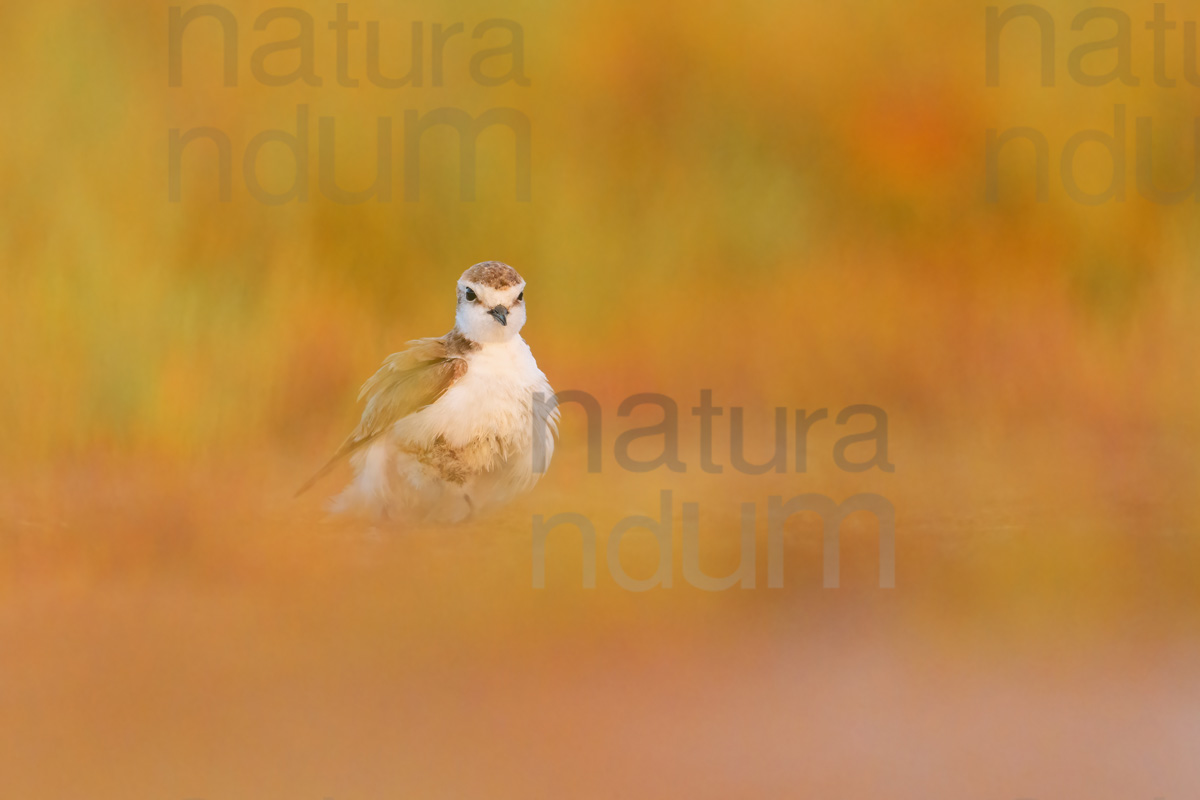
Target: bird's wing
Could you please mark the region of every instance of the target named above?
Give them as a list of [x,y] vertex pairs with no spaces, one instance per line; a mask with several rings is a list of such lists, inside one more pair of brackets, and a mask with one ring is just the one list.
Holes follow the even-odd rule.
[[296,491],[297,496],[305,491],[328,472],[341,460],[375,439],[402,418],[436,401],[467,371],[467,364],[464,359],[449,354],[445,337],[413,340],[407,349],[389,356],[379,370],[363,385],[358,397],[359,401],[366,400],[366,406],[359,424],[328,462]]

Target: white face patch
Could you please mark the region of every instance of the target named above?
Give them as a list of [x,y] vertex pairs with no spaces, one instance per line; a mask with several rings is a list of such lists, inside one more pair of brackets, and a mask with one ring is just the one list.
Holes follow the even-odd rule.
[[[460,331],[470,339],[477,342],[496,342],[508,340],[518,335],[526,320],[525,300],[521,299],[524,289],[524,282],[501,289],[494,288],[473,282],[459,281],[458,286],[458,304],[456,314],[456,324]],[[491,311],[499,305],[506,310],[503,325]],[[469,299],[473,293],[475,300]]]

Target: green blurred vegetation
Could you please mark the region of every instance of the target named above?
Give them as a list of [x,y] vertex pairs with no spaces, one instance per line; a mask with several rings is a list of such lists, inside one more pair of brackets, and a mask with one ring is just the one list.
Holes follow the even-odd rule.
[[[1142,86],[1094,89],[1073,85],[1063,70],[1075,6],[1049,4],[1058,21],[1059,86],[1041,89],[1032,28],[1005,31],[1001,88],[983,85],[983,5],[950,3],[859,8],[764,3],[753,8],[524,4],[352,4],[352,19],[380,20],[385,72],[407,65],[410,21],[467,24],[502,15],[522,24],[529,87],[476,85],[466,70],[483,43],[464,34],[447,44],[445,87],[338,87],[332,6],[305,6],[314,19],[319,86],[262,87],[250,73],[250,52],[287,36],[290,23],[255,32],[252,21],[271,3],[230,3],[240,25],[239,86],[221,86],[221,40],[211,19],[193,23],[184,40],[184,87],[167,87],[167,7],[127,1],[96,6],[48,2],[8,9],[2,64],[8,112],[0,132],[0,163],[5,185],[0,245],[6,278],[3,414],[13,420],[5,459],[20,462],[102,447],[190,452],[272,446],[319,426],[345,426],[351,385],[402,340],[449,327],[448,285],[463,267],[488,257],[510,261],[530,278],[533,317],[528,332],[557,384],[624,393],[657,374],[665,384],[731,384],[814,403],[849,394],[930,420],[951,416],[978,425],[1002,424],[1011,414],[1058,417],[1086,426],[1096,403],[1114,408],[1105,421],[1195,431],[1194,206],[1157,207],[1136,196],[1093,209],[1072,202],[1057,183],[1057,156],[1071,132],[1108,124],[1117,101],[1167,127],[1163,180],[1179,186],[1188,176],[1187,136],[1169,127],[1196,108],[1195,90],[1150,86],[1150,51],[1139,31],[1135,53]],[[310,138],[321,115],[337,120],[340,184],[366,186],[375,168],[374,119],[394,118],[395,201],[339,207],[318,192],[313,144],[310,201],[269,208],[247,196],[239,165],[246,142],[263,129],[292,130],[298,103],[310,106]],[[478,201],[457,199],[457,147],[449,133],[425,137],[420,202],[402,202],[402,112],[446,105],[478,113],[499,106],[519,108],[533,123],[532,202],[513,200],[512,134],[497,127],[480,138]],[[983,131],[1033,124],[1052,141],[1052,201],[1035,204],[1029,153],[1008,152],[999,205],[983,201]],[[166,201],[167,130],[217,126],[234,140],[234,200],[215,203],[214,149],[201,141],[184,155],[183,202]],[[262,160],[266,185],[286,186],[292,167],[268,147]],[[362,79],[366,52],[361,27],[351,38],[350,73]],[[1147,2],[1128,9],[1137,26],[1152,13]],[[283,72],[295,57],[281,54],[267,64]]]
[[[353,422],[356,385],[405,340],[451,326],[451,281],[471,262],[501,258],[528,277],[531,318],[526,334],[555,387],[588,389],[611,407],[633,391],[669,391],[685,405],[709,387],[725,405],[838,408],[868,401],[890,412],[898,464],[940,464],[884,487],[927,515],[953,480],[965,499],[1011,493],[1067,499],[1100,526],[1122,518],[1121,506],[1151,496],[1171,525],[1195,520],[1186,502],[1197,481],[1198,338],[1195,203],[1159,207],[1138,196],[1131,178],[1126,200],[1090,208],[1066,197],[1056,170],[1064,141],[1083,128],[1111,126],[1114,104],[1127,105],[1130,160],[1134,118],[1148,114],[1165,133],[1154,144],[1159,185],[1185,185],[1193,163],[1184,132],[1198,106],[1194,87],[1156,88],[1144,30],[1154,4],[1130,4],[1139,86],[1076,86],[1063,67],[1072,45],[1097,38],[1069,30],[1075,4],[1046,4],[1057,20],[1059,85],[1041,88],[1034,30],[1026,20],[1003,33],[1001,87],[985,86],[983,3],[709,6],[682,3],[351,4],[352,19],[381,21],[384,71],[397,75],[407,62],[410,22],[467,25],[502,16],[522,25],[528,85],[478,86],[467,69],[484,42],[464,33],[447,44],[445,86],[381,90],[364,80],[363,26],[352,35],[348,67],[361,86],[338,86],[333,4],[303,4],[314,20],[319,86],[263,87],[250,74],[251,52],[291,33],[286,20],[262,33],[252,23],[271,2],[228,3],[239,24],[239,86],[222,86],[220,30],[211,19],[194,23],[184,38],[184,86],[168,87],[168,6],[120,0],[99,5],[55,1],[6,7],[0,34],[0,79],[7,110],[0,124],[0,247],[4,440],[0,464],[14,478],[35,472],[51,507],[63,474],[85,464],[241,465],[289,485]],[[458,145],[447,131],[423,140],[420,202],[403,202],[403,112],[443,107],[520,109],[532,123],[532,201],[514,199],[513,134],[498,128],[480,136],[477,201],[458,199]],[[293,130],[297,104],[310,106],[310,200],[269,207],[248,196],[239,163],[250,138],[267,129]],[[375,119],[393,118],[394,202],[342,206],[317,190],[316,117],[336,119],[339,184],[362,188],[375,175]],[[1033,159],[1018,147],[1004,153],[1000,202],[984,201],[985,130],[1036,126],[1051,143],[1050,201],[1034,202]],[[167,201],[168,130],[218,127],[233,140],[233,200],[218,203],[214,148],[201,141],[184,154],[182,203]],[[581,424],[568,418],[558,490],[577,489]],[[266,149],[259,170],[265,186],[285,188],[293,170],[280,149]],[[1077,162],[1081,185],[1104,185],[1104,153],[1086,150]],[[292,67],[292,54],[268,62],[276,73]]]

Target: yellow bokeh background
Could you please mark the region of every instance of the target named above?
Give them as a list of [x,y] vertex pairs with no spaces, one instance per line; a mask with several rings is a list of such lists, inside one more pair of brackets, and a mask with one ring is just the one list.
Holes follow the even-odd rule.
[[[223,86],[221,28],[201,18],[184,35],[182,86],[169,86],[169,3],[45,0],[0,10],[0,334],[0,709],[0,772],[13,796],[121,798],[776,796],[1169,796],[1197,783],[1182,744],[1196,735],[1195,665],[1200,467],[1200,282],[1196,202],[1161,206],[1138,194],[1138,117],[1153,120],[1153,181],[1162,188],[1189,185],[1200,89],[1184,81],[1183,23],[1200,15],[1190,3],[1168,3],[1171,89],[1154,83],[1153,2],[1127,2],[1136,85],[1080,86],[1066,69],[1072,48],[1112,35],[1113,22],[1071,30],[1083,3],[1042,3],[1056,22],[1056,86],[1042,87],[1036,25],[1024,18],[1002,32],[1000,86],[986,83],[986,3],[854,3],[349,2],[351,87],[339,85],[334,3],[297,2],[314,21],[314,67],[322,85],[263,86],[251,72],[254,50],[295,34],[288,20],[254,28],[269,2],[224,2],[238,22],[238,85]],[[339,471],[297,501],[290,495],[356,422],[356,387],[404,341],[450,329],[455,278],[475,261],[512,263],[528,280],[527,340],[555,388],[589,391],[602,405],[602,471],[588,473],[584,414],[567,405],[556,459],[535,492],[492,516],[457,528],[372,532],[323,518],[322,503],[349,474]],[[656,514],[661,490],[701,505],[703,564],[716,574],[736,565],[739,504],[759,507],[759,588],[711,594],[676,583],[641,595],[620,590],[605,565],[606,534],[628,514]],[[878,589],[875,522],[855,515],[844,526],[841,589],[821,589],[820,525],[808,518],[788,523],[788,588],[765,589],[765,508],[769,495],[882,493],[897,509],[897,589]],[[728,468],[729,407],[745,408],[748,455],[767,459],[774,408],[839,410],[860,403],[886,410],[891,472],[838,470],[834,442],[861,427],[819,423],[808,440],[808,471],[748,477]],[[404,113],[515,108],[531,122],[531,199],[517,200],[513,133],[496,126],[479,136],[475,201],[459,199],[459,145],[447,127],[422,139],[419,201],[404,201]],[[309,108],[308,201],[266,206],[247,192],[241,158],[257,133],[295,130],[297,105]],[[1059,169],[1065,143],[1083,129],[1113,132],[1115,107],[1125,108],[1125,199],[1089,206],[1065,192]],[[653,409],[617,416],[622,398],[664,392],[678,403],[684,473],[622,471],[613,455],[618,434],[658,420]],[[338,184],[359,190],[376,175],[376,119],[392,119],[393,201],[334,204],[319,189],[317,117],[334,118]],[[566,511],[588,514],[600,536],[598,588],[581,589],[578,538],[556,532],[547,555],[547,589],[530,588],[531,518]],[[470,75],[471,56],[509,37],[471,31],[493,17],[519,24],[527,85],[482,86]],[[214,146],[190,144],[181,160],[182,199],[169,200],[170,130],[217,127],[232,142],[232,199],[220,202]],[[1049,142],[1049,199],[1037,201],[1033,148],[1019,141],[1001,151],[998,201],[985,197],[987,130],[1035,127]],[[410,24],[424,22],[425,86],[381,89],[365,78],[367,21],[379,21],[384,73],[407,70]],[[717,424],[718,476],[700,470],[695,406],[706,388],[727,411]],[[1095,144],[1080,148],[1073,173],[1088,193],[1108,184],[1110,157]],[[255,173],[270,191],[286,190],[295,172],[286,150],[268,145]],[[650,575],[657,555],[649,535],[631,536],[621,550],[630,574]],[[444,86],[432,86],[430,27],[465,25],[446,45]],[[1111,50],[1084,59],[1093,74],[1116,64]],[[296,67],[287,52],[264,62],[276,74]]]

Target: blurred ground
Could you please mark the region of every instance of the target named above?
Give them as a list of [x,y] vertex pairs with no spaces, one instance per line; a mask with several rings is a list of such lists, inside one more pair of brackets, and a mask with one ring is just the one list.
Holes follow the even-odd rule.
[[[704,593],[681,581],[676,553],[675,588],[636,595],[617,588],[605,569],[603,532],[625,512],[653,513],[657,498],[626,476],[627,509],[615,508],[602,488],[622,484],[621,476],[564,477],[584,454],[575,446],[527,502],[486,522],[449,530],[422,529],[391,536],[314,520],[316,500],[288,504],[287,464],[260,464],[251,485],[232,467],[200,475],[106,465],[70,475],[71,503],[57,518],[29,519],[6,531],[0,696],[5,722],[0,771],[16,797],[167,797],[614,796],[845,796],[1098,797],[1185,796],[1198,778],[1190,747],[1198,733],[1195,569],[1194,519],[1102,499],[1092,508],[1031,490],[1022,502],[924,502],[897,482],[890,493],[898,509],[897,589],[879,590],[873,525],[851,517],[843,537],[841,589],[821,589],[819,531],[813,519],[789,525],[785,589],[766,590],[761,520],[757,589]],[[546,590],[530,589],[530,514],[566,509],[589,512],[602,531],[598,588],[581,589],[577,537],[551,538]],[[722,507],[691,478],[663,483],[701,503],[703,566],[714,575],[735,564],[736,501],[764,501],[788,480],[743,479],[743,493]],[[625,542],[622,563],[639,578],[653,571],[653,557],[645,534]],[[911,485],[954,480],[953,468],[930,463]],[[60,498],[62,475],[46,493]]]

